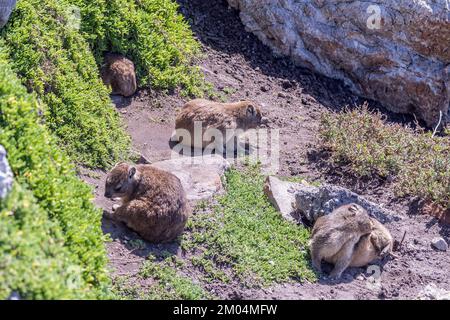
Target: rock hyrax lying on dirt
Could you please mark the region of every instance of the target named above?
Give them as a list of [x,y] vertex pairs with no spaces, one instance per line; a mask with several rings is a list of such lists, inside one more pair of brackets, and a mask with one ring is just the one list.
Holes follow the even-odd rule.
[[105,197],[110,198],[120,197],[122,200],[122,205],[112,214],[111,218],[123,222],[130,228],[135,231],[148,241],[156,243],[169,242],[177,238],[183,231],[189,215],[189,210],[185,192],[179,179],[175,175],[148,165],[138,165],[134,166],[126,163],[118,163],[107,176],[105,190]]
[[127,97],[132,95],[136,92],[137,88],[137,84],[134,64],[132,61],[119,54],[107,54],[105,58],[104,64],[101,70],[101,74],[103,81],[107,86],[111,86],[112,90],[112,94],[116,94],[121,95]]
[[322,260],[335,264],[330,276],[334,278],[339,278],[344,270],[349,266],[353,258],[356,244],[359,242],[362,236],[369,235],[373,229],[373,223],[365,209],[356,204],[348,204],[338,208],[328,215],[324,216],[318,218],[312,230],[312,238],[310,244],[310,248],[313,266],[320,272]]
[[[261,123],[262,117],[260,107],[255,103],[251,101],[242,101],[234,103],[222,103],[201,99],[197,99],[189,101],[185,104],[176,117],[176,138],[179,142],[181,136],[182,138],[181,144],[191,146],[197,148],[205,148],[213,142],[218,142],[217,138],[213,138],[214,131],[220,132],[223,138],[221,143],[225,144],[232,139],[241,133],[249,129],[257,128]],[[198,140],[194,139],[194,134],[195,122],[202,122],[197,130],[202,129],[197,133],[203,135],[203,140],[200,135]],[[191,139],[186,139],[185,133],[189,133]],[[230,133],[226,135],[227,130]]]

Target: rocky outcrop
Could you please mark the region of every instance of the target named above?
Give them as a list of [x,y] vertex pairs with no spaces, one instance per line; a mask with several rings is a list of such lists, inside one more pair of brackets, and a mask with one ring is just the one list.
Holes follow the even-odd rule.
[[8,21],[11,13],[12,11],[15,7],[17,1],[15,0],[0,0],[0,29],[4,27]]
[[9,165],[6,155],[6,151],[2,145],[0,145],[0,199],[1,199],[5,198],[7,194],[8,194],[12,187],[13,181],[13,174]]
[[255,34],[277,54],[289,56],[298,64],[330,77],[342,80],[356,93],[364,97],[379,101],[390,110],[401,113],[411,113],[422,119],[430,126],[437,124],[441,111],[445,120],[449,120],[450,86],[450,2],[446,0],[371,0],[367,1],[329,0],[227,0],[231,6],[240,10],[240,17],[247,29]]
[[300,185],[296,190],[295,198],[296,202],[294,208],[296,210],[307,220],[312,224],[321,216],[330,214],[335,209],[345,204],[355,203],[366,209],[369,215],[384,223],[401,219],[399,216],[385,209],[374,203],[367,200],[363,197],[345,188],[332,185],[323,185],[319,187],[304,185]]
[[179,178],[187,194],[188,200],[192,201],[205,200],[211,198],[213,195],[222,190],[222,182],[221,178],[225,172],[230,168],[230,164],[222,156],[199,156],[197,157],[182,157],[153,163],[152,166],[170,172]]

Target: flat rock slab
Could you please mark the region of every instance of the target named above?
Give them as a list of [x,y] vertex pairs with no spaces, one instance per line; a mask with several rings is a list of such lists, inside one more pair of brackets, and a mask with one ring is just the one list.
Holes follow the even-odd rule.
[[221,178],[230,167],[229,162],[220,156],[216,155],[212,156],[182,157],[153,163],[152,166],[170,172],[178,177],[187,193],[187,197],[189,201],[196,201],[209,199],[215,194],[222,190],[222,183]]

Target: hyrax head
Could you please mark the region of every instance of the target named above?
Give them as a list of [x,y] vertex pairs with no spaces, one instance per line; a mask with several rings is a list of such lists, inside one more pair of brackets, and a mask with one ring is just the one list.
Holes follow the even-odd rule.
[[355,203],[350,203],[352,204],[344,205],[336,210],[343,213],[346,220],[351,221],[354,226],[363,234],[370,233],[373,229],[374,225],[367,212],[364,208],[359,205]]
[[242,126],[245,130],[257,128],[261,123],[262,116],[260,106],[254,102],[250,101],[242,101],[238,104],[240,104],[238,120],[240,121]]
[[128,195],[133,192],[133,190],[137,183],[138,175],[136,167],[130,165],[126,163],[119,163],[111,170],[107,176],[105,186],[105,192],[104,196],[108,198],[119,198]]

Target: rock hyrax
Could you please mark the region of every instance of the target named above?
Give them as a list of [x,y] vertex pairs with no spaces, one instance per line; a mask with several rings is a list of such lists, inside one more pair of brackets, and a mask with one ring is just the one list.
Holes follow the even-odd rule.
[[369,264],[375,260],[383,257],[387,255],[392,253],[393,247],[393,239],[390,233],[386,227],[377,220],[373,218],[370,218],[373,224],[373,229],[371,233],[367,235],[362,236],[359,242],[356,244],[353,255],[350,265],[352,267],[361,267],[365,266]]
[[148,165],[138,165],[134,166],[126,163],[118,163],[107,176],[105,190],[105,197],[110,198],[120,197],[122,200],[122,204],[112,215],[113,219],[123,222],[130,228],[135,231],[148,241],[156,243],[169,242],[177,238],[183,231],[189,215],[189,210],[186,198],[186,194],[179,179],[175,175]]
[[[181,144],[191,146],[197,148],[204,148],[214,142],[218,142],[217,138],[214,133],[219,131],[223,138],[221,142],[225,144],[232,139],[241,133],[249,129],[257,128],[261,123],[262,117],[260,107],[255,103],[251,101],[241,101],[234,103],[222,103],[201,99],[197,99],[189,101],[185,104],[176,117],[176,138],[179,142],[181,136]],[[196,131],[194,131],[196,121],[200,125]],[[186,138],[184,133],[189,133],[190,139],[185,140]],[[194,133],[201,135],[196,140],[194,137]],[[228,136],[225,134],[228,130]]]
[[322,260],[335,264],[330,276],[334,278],[339,278],[344,270],[351,264],[355,246],[363,236],[371,233],[373,228],[373,224],[366,210],[357,204],[348,204],[335,209],[331,214],[324,216],[318,218],[312,230],[312,238],[310,244],[310,248],[313,266],[319,271],[321,271],[321,264]]
[[112,94],[116,94],[121,95],[127,97],[132,95],[136,92],[137,88],[137,84],[134,64],[132,61],[119,54],[110,54],[112,53],[106,55],[103,67],[102,66],[101,74],[103,81],[107,86],[111,86],[112,90]]

